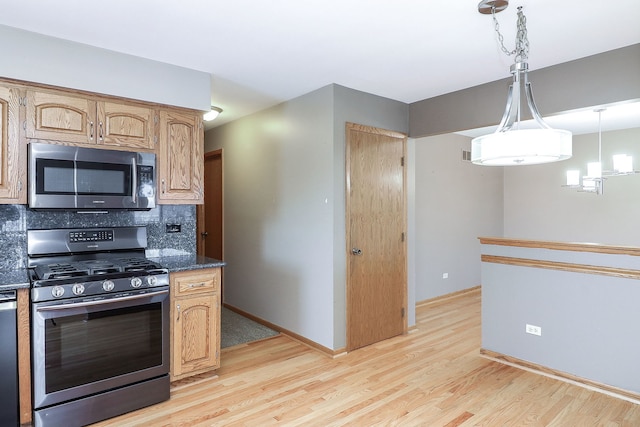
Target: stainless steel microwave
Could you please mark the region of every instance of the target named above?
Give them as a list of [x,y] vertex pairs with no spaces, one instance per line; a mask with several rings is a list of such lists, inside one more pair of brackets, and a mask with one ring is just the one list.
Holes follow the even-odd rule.
[[28,203],[31,209],[111,210],[117,209],[146,210],[156,207],[155,154],[68,146],[34,142],[28,145]]

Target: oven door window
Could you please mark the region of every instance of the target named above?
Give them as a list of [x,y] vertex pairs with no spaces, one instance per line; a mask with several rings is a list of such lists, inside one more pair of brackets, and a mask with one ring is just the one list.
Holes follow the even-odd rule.
[[143,305],[50,318],[44,320],[46,388],[47,394],[139,371],[161,365],[163,361],[162,308],[160,302]]
[[39,177],[36,181],[36,194],[49,195],[84,195],[107,196],[131,196],[132,167],[127,164],[102,163],[48,159],[38,159],[36,163],[36,172]]

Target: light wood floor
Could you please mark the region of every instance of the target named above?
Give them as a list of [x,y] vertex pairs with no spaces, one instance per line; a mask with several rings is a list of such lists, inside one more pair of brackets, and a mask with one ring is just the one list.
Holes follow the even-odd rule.
[[95,425],[100,427],[179,426],[351,426],[640,426],[640,406],[602,394],[485,359],[479,356],[480,340],[480,290],[445,301],[417,307],[417,329],[408,334],[332,359],[285,336],[280,336],[256,343],[234,347],[223,351],[218,377],[200,377],[173,387],[169,401]]

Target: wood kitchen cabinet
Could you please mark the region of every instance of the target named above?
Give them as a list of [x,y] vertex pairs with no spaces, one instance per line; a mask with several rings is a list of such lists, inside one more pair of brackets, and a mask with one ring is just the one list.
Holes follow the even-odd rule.
[[201,114],[190,113],[176,110],[165,109],[160,111],[160,120],[158,163],[158,203],[163,204],[177,204],[181,203],[202,204],[204,200],[203,181],[204,157],[204,131],[202,123]]
[[28,139],[41,139],[65,143],[99,145],[111,148],[147,149],[151,150],[155,149],[156,135],[155,131],[156,113],[154,108],[133,103],[119,102],[58,91],[29,89],[26,98],[26,113],[25,134]]
[[171,297],[171,348],[170,377],[172,381],[218,368],[220,363],[220,268],[209,268],[204,269],[170,273]]
[[23,102],[23,88],[17,86],[2,84],[0,86],[0,203],[5,204],[15,203],[22,204],[26,203],[26,148],[20,142],[19,126],[21,114],[21,106]]

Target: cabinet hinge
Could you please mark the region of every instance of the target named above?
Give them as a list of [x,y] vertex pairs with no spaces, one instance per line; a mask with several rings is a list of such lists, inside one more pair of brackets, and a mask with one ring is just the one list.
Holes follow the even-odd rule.
[[405,316],[405,309],[406,308],[402,307],[401,312],[401,317],[404,318]]
[[405,159],[403,155],[401,158],[401,166],[404,167],[405,163]]
[[405,240],[405,232],[402,232],[401,235],[401,241],[404,242]]

